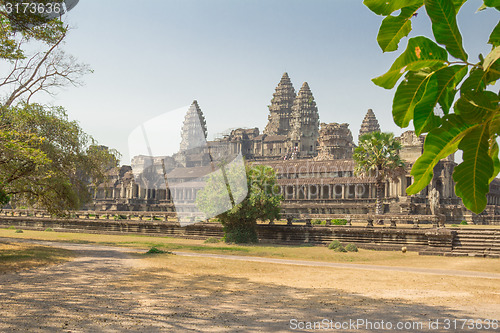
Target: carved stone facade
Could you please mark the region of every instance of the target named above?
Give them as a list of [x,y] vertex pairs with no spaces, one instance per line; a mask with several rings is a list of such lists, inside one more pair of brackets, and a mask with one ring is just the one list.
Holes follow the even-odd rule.
[[[241,153],[249,163],[265,164],[274,168],[277,175],[277,183],[285,200],[282,206],[285,213],[294,214],[330,214],[373,213],[375,205],[375,179],[354,177],[354,162],[351,157],[355,146],[348,124],[322,123],[319,131],[319,112],[308,84],[304,83],[296,97],[289,76],[285,73],[276,89],[270,108],[269,121],[262,135],[257,128],[241,128],[233,130],[222,138],[206,142],[206,121],[198,104],[195,100],[185,116],[179,152],[169,157],[153,157],[137,156],[133,157],[134,171],[144,174],[135,178],[129,165],[110,170],[108,181],[95,188],[94,209],[174,211],[174,203],[183,198],[196,198],[198,187],[196,180],[213,171],[213,162]],[[384,210],[393,214],[412,215],[431,214],[428,196],[433,187],[438,192],[441,210],[449,222],[457,223],[464,219],[470,220],[471,213],[466,210],[454,192],[452,173],[456,164],[452,156],[439,162],[434,169],[434,177],[429,186],[414,196],[406,196],[406,188],[414,182],[409,170],[422,153],[425,136],[416,136],[413,131],[406,131],[398,139],[402,145],[400,156],[407,162],[408,172],[396,181],[387,181],[384,186]],[[491,182],[487,208],[484,214],[495,216],[500,215],[500,179]],[[360,135],[381,130],[373,110],[369,109],[361,125]],[[176,187],[176,183],[193,182],[193,187]],[[165,173],[169,181],[166,185]]]
[[327,123],[321,123],[321,130],[319,131],[318,150],[318,155],[313,159],[319,161],[337,159],[351,159],[355,145],[354,144],[351,131],[349,129],[349,124],[345,123],[341,124],[335,123],[325,124]]

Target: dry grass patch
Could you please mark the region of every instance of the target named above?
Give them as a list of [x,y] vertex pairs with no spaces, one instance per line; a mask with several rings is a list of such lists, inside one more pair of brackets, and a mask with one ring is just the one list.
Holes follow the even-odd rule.
[[263,244],[255,245],[231,245],[223,243],[205,243],[201,240],[165,237],[158,237],[147,235],[114,235],[56,232],[49,232],[26,230],[21,234],[16,234],[14,230],[0,229],[0,237],[9,237],[80,243],[93,243],[103,245],[111,245],[145,249],[155,247],[167,251],[177,251],[265,257],[283,259],[305,260],[316,261],[365,264],[391,266],[461,270],[496,273],[500,273],[499,259],[481,258],[457,257],[419,256],[416,252],[401,253],[401,251],[377,251],[360,249],[357,253],[340,253],[329,250],[326,246],[290,246]]
[[70,259],[72,256],[72,252],[68,250],[22,243],[4,243],[0,242],[0,274],[2,274],[38,267],[47,265],[60,263]]

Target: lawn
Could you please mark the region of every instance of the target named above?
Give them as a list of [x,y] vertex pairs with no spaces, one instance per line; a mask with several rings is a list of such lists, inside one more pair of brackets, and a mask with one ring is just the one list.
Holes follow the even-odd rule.
[[153,246],[166,251],[176,251],[210,253],[275,258],[316,261],[365,264],[391,266],[430,268],[477,271],[484,272],[500,273],[499,259],[458,257],[420,256],[416,252],[384,251],[365,250],[361,249],[357,252],[340,253],[330,250],[325,246],[307,246],[273,245],[269,244],[243,245],[226,244],[222,242],[216,243],[205,243],[201,240],[143,235],[118,235],[54,232],[26,230],[22,234],[10,229],[0,229],[0,237],[9,237],[53,241],[117,246],[144,249],[149,249]]

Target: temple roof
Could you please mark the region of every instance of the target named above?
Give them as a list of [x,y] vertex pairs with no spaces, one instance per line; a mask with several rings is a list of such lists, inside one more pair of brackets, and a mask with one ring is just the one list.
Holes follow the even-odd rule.
[[358,141],[361,136],[372,132],[380,132],[380,127],[378,121],[375,116],[372,109],[368,109],[368,110],[361,125],[360,131],[359,132]]

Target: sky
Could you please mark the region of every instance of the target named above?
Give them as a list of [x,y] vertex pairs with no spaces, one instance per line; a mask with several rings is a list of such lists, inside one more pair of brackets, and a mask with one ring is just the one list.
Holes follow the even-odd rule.
[[[364,116],[369,108],[373,109],[383,131],[391,131],[397,135],[411,128],[401,129],[393,123],[391,109],[394,90],[386,90],[372,84],[371,79],[386,72],[397,56],[405,49],[407,40],[403,39],[397,52],[383,53],[375,40],[382,18],[372,13],[358,0],[148,0],[140,1],[118,0],[83,0],[67,14],[67,20],[74,29],[68,35],[64,49],[92,68],[93,73],[83,77],[84,87],[67,87],[45,102],[65,107],[70,118],[79,122],[83,129],[101,143],[122,152],[122,164],[129,164],[128,136],[138,125],[164,113],[190,104],[196,98],[205,116],[210,139],[232,128],[257,126],[262,131],[267,123],[268,109],[275,88],[284,72],[288,72],[297,93],[304,81],[308,82],[318,107],[321,122],[349,123],[355,141]],[[470,60],[476,63],[479,53],[487,54],[491,49],[485,42],[499,18],[498,11],[490,10],[475,13],[482,2],[472,0],[463,7],[459,16],[459,23]],[[412,19],[414,29],[410,36],[422,35],[431,36],[430,22],[424,12]]]

